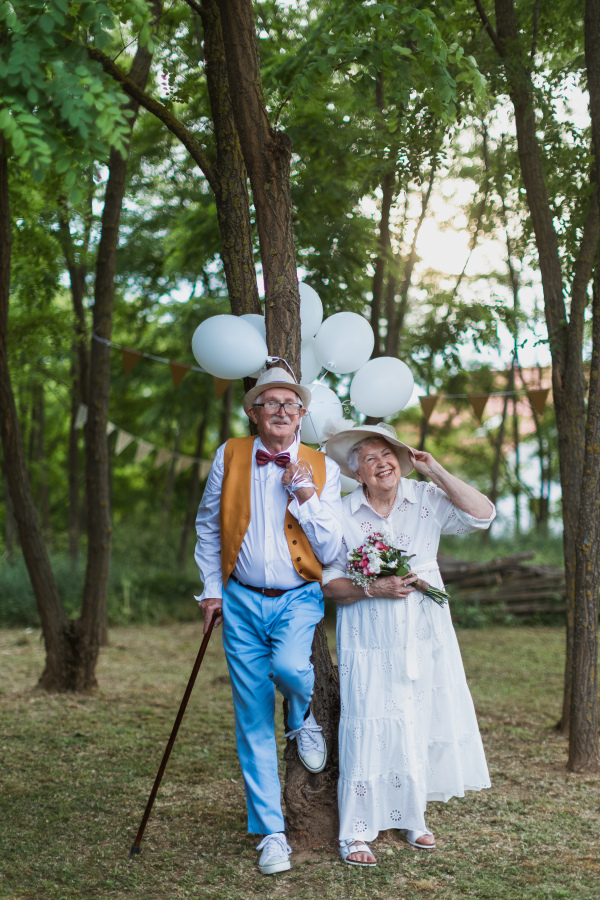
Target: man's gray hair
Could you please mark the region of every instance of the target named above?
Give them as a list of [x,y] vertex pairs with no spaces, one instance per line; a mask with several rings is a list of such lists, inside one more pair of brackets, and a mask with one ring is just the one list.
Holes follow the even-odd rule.
[[349,452],[347,461],[348,467],[355,475],[358,471],[359,466],[358,461],[359,454],[362,449],[370,445],[384,443],[389,445],[393,451],[394,447],[383,437],[374,436],[370,436],[363,439],[354,445]]

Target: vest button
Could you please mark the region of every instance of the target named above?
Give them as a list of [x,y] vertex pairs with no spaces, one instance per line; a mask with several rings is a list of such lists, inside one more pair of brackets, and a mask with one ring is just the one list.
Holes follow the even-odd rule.
[[303,570],[301,569],[298,570],[299,574],[302,574]]
[[293,540],[292,542],[294,546],[295,545],[297,544],[297,540]]
[[297,560],[298,562],[301,561],[301,557],[298,557]]
[[288,527],[290,529],[292,528],[292,524],[288,524],[287,528]]

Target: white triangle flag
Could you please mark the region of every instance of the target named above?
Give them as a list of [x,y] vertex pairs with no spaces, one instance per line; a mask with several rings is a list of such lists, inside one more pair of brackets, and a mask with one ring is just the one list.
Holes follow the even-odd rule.
[[176,474],[186,471],[195,461],[194,457],[184,456],[180,456],[177,461],[176,468]]
[[78,429],[82,427],[86,424],[88,415],[88,407],[84,404],[80,404],[77,411],[74,424],[74,428]]
[[212,466],[212,460],[200,460],[200,468],[199,472],[200,482],[207,478]]
[[164,463],[173,458],[174,454],[172,451],[165,450],[163,449],[159,449],[155,459],[154,467],[157,468],[161,467]]
[[134,440],[134,436],[124,431],[120,430],[117,436],[117,438],[115,450],[115,454],[118,455]]
[[134,461],[136,464],[142,461],[155,449],[153,444],[147,442],[142,440],[138,440],[138,446],[136,452]]
[[109,435],[116,429],[116,425],[108,420],[106,428],[106,434]]

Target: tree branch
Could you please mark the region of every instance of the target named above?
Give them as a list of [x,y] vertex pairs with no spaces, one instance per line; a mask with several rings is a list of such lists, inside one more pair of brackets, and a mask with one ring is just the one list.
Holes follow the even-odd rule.
[[214,170],[201,145],[189,129],[161,103],[153,98],[131,80],[106,54],[94,47],[87,47],[88,56],[101,64],[105,72],[120,84],[122,88],[128,95],[156,117],[181,141],[203,173],[209,184],[214,191],[215,181]]
[[504,46],[490,22],[481,0],[474,0],[474,2],[484,27],[484,28],[488,33],[500,56],[503,58],[507,56]]

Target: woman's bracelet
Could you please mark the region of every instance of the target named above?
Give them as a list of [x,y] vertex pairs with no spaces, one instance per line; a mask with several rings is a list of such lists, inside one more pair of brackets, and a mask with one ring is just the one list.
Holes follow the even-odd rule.
[[365,585],[364,586],[364,592],[366,597],[372,598],[372,594],[370,592],[370,585],[369,583]]

